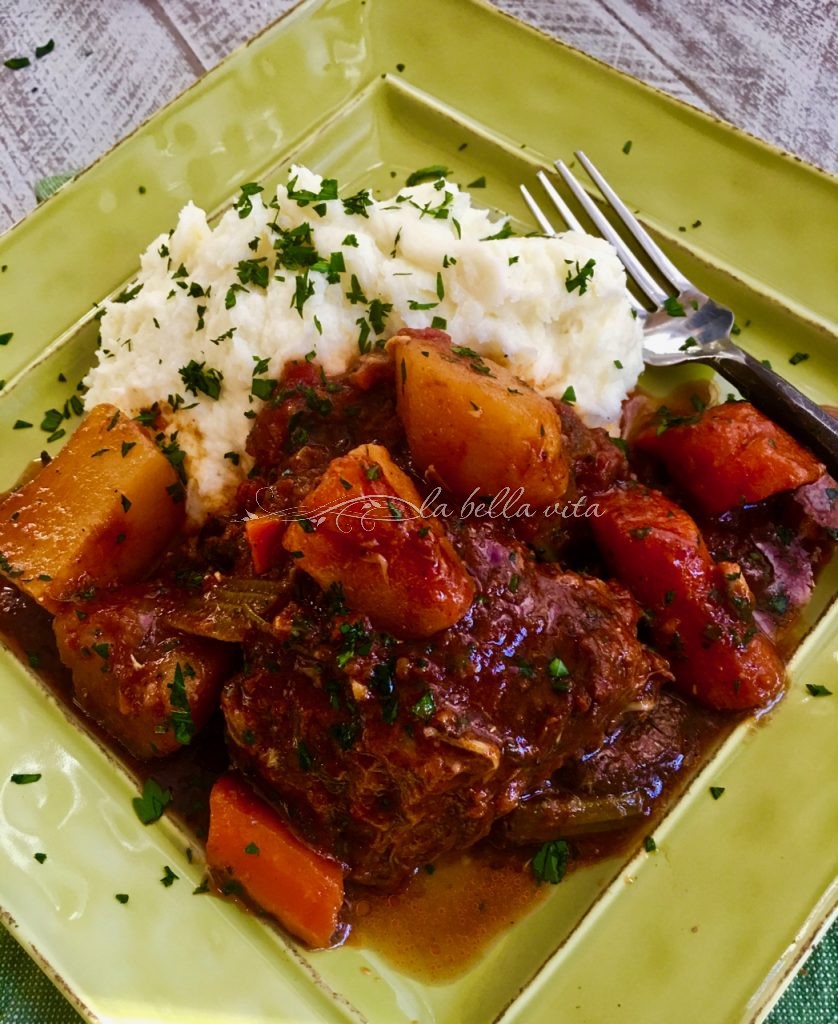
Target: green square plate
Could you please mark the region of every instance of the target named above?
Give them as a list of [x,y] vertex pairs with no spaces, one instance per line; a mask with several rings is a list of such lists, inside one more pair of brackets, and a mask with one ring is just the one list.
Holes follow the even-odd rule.
[[[730,1022],[757,1019],[825,921],[834,902],[838,699],[812,699],[803,684],[835,681],[838,614],[827,611],[838,574],[833,566],[822,579],[808,616],[813,629],[793,660],[791,692],[768,721],[739,728],[656,832],[658,851],[576,872],[501,937],[457,980],[433,986],[400,973],[372,952],[356,947],[312,955],[288,943],[263,924],[214,899],[190,894],[203,875],[170,821],[142,828],[131,809],[134,783],[7,652],[0,652],[0,900],[5,921],[90,1018],[103,1021],[250,1022],[359,1020],[485,1024],[504,1013],[507,1022]],[[736,310],[748,350],[782,368],[818,401],[838,404],[838,350],[833,335],[838,314],[838,206],[833,179],[513,21],[479,0],[308,0],[190,89],[0,240],[0,329],[15,335],[2,352],[0,486],[9,486],[46,443],[37,426],[45,409],[62,405],[91,361],[96,333],[91,306],[124,285],[149,239],[169,227],[187,199],[218,212],[245,180],[278,181],[293,158],[349,186],[389,190],[415,167],[443,162],[461,182],[486,176],[485,202],[528,221],[515,186],[548,161],[584,147],[699,286]],[[9,785],[10,774],[41,771],[37,786]],[[169,888],[158,882],[167,864],[181,877]],[[709,784],[725,786],[724,800],[710,799]],[[36,423],[34,429],[11,431],[18,418]],[[808,361],[789,366],[794,351],[808,352]]]

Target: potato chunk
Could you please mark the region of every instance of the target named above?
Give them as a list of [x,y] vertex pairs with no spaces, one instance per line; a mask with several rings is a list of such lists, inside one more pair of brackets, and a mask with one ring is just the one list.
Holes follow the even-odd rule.
[[71,671],[76,703],[129,751],[140,759],[165,755],[186,744],[205,723],[217,704],[218,693],[235,662],[234,646],[177,631],[168,625],[165,608],[156,597],[154,586],[138,586],[111,591],[99,599],[64,605],[52,621],[61,660]]
[[450,345],[450,338],[441,331],[403,331],[387,343],[395,359],[398,412],[406,431],[410,450],[422,471],[458,496],[497,495],[506,487],[510,494],[521,488],[520,503],[542,509],[561,499],[569,483],[569,465],[562,447],[562,432],[557,412],[551,403],[515,378],[509,371],[466,347]]
[[310,492],[302,506],[300,519],[288,525],[282,545],[299,559],[297,563],[325,589],[339,583],[350,608],[367,615],[376,626],[399,635],[426,637],[457,622],[472,604],[475,585],[437,519],[418,515],[423,501],[409,477],[395,465],[384,447],[366,444],[331,462],[319,484]]
[[184,523],[183,492],[174,468],[142,427],[111,405],[100,405],[91,410],[61,452],[34,477],[0,503],[0,567],[19,587],[52,612],[60,602],[92,587],[134,581],[143,576]]

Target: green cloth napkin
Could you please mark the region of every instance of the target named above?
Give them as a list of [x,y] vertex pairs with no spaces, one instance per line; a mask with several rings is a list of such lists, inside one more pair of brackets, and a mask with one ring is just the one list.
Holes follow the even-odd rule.
[[[79,1015],[6,930],[0,927],[0,1024],[80,1024]],[[836,1024],[838,1020],[838,925],[836,923],[813,951],[767,1019],[766,1024]],[[707,1021],[706,1024],[735,1024],[727,1021]]]

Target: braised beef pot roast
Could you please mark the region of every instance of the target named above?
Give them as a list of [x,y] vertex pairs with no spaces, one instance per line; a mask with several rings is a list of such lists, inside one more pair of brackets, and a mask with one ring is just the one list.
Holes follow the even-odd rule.
[[[557,548],[586,547],[590,533],[583,506],[563,518],[559,512],[628,474],[625,458],[603,431],[586,428],[568,405],[556,403],[570,475],[555,514],[514,515],[514,504],[491,516],[441,491],[449,513],[441,524],[474,583],[477,595],[466,613],[450,627],[424,639],[409,639],[374,628],[375,605],[368,616],[349,606],[338,583],[325,592],[306,576],[304,559],[279,561],[274,573],[290,572],[295,594],[273,621],[273,635],[261,630],[249,644],[246,667],[224,689],[222,701],[233,757],[310,843],[344,860],[355,881],[395,888],[420,865],[477,841],[563,764],[598,746],[628,708],[653,706],[660,683],[669,677],[665,662],[638,640],[639,606],[620,585],[539,562],[524,538]],[[322,478],[333,459],[363,445],[383,445],[426,497],[437,484],[432,473],[418,473],[395,414],[393,392],[400,379],[388,362],[373,356],[345,376],[331,381],[310,365],[290,366],[272,404],[256,419],[248,448],[259,469],[241,494],[242,507],[263,515],[298,505]],[[440,343],[439,332],[405,332],[422,346]],[[478,406],[481,397],[471,387],[468,402]],[[471,374],[479,386],[489,374]]]

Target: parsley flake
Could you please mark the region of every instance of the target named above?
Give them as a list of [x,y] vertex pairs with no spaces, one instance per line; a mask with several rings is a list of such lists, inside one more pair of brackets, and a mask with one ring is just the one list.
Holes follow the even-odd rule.
[[570,293],[578,289],[580,296],[584,294],[587,290],[589,280],[593,277],[595,265],[595,259],[591,258],[580,268],[578,261],[574,263],[575,274],[569,268],[565,282],[566,290]]
[[183,668],[179,661],[176,665],[173,680],[168,686],[172,711],[169,718],[177,742],[183,745],[189,744],[195,733],[195,729],[185,685],[185,676],[195,676],[195,671],[188,662]]
[[543,844],[534,856],[531,866],[532,872],[537,881],[553,884],[559,884],[565,875],[570,857],[570,848],[565,840],[552,840]]
[[215,400],[220,397],[223,375],[221,371],[211,367],[205,369],[206,362],[199,363],[193,358],[188,364],[180,368],[178,372],[184,383],[186,391],[196,395],[202,393]]
[[436,164],[427,166],[416,170],[409,174],[406,180],[406,186],[411,187],[426,181],[431,181],[446,177],[451,172],[443,165]]
[[10,780],[13,784],[20,785],[32,784],[40,780],[42,777],[42,773],[15,773],[10,776]]
[[158,820],[173,797],[169,790],[163,790],[159,783],[152,778],[147,778],[144,784],[142,796],[133,798],[132,804],[139,819],[144,825],[148,825]]

